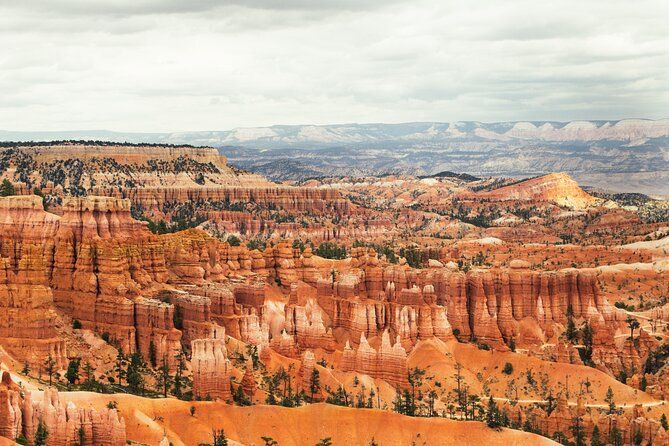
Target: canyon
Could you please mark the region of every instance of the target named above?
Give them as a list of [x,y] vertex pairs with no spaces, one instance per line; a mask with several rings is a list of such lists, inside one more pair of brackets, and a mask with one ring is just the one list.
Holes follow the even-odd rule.
[[[669,444],[665,398],[669,385],[666,369],[669,283],[669,222],[658,203],[630,205],[626,197],[591,194],[564,172],[522,180],[445,175],[422,178],[406,175],[322,178],[280,184],[229,165],[215,148],[60,141],[52,144],[18,143],[0,150],[0,172],[13,192],[0,197],[0,436],[34,445],[38,426],[44,425],[53,445],[198,444],[211,440],[212,430],[222,429],[234,444],[261,444],[267,436],[283,444],[313,444],[326,437],[355,444],[455,444],[466,434],[492,444],[568,444],[598,435],[613,444]],[[539,130],[515,126],[514,139]],[[380,429],[384,417],[392,417],[399,427]],[[543,128],[546,139],[566,137],[556,130]],[[340,428],[344,420],[359,427],[346,434]],[[295,438],[296,429],[304,429],[304,439]]]

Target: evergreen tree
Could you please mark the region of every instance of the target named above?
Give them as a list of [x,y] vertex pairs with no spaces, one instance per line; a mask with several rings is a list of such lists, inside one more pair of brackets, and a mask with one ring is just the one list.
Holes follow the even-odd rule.
[[233,394],[233,400],[237,405],[244,406],[250,406],[251,402],[243,391],[243,387],[239,384],[235,389],[234,393]]
[[16,195],[15,187],[13,185],[8,179],[4,179],[0,185],[0,196],[5,197],[9,196]]
[[660,421],[661,424],[665,431],[668,431],[669,429],[669,422],[668,422],[666,414],[662,414]]
[[117,377],[118,384],[122,386],[124,380],[126,376],[125,365],[127,360],[123,352],[119,349],[116,359],[114,370],[115,370]]
[[80,358],[75,358],[70,360],[65,376],[67,380],[70,385],[74,384],[79,378]]
[[332,444],[332,442],[331,437],[325,437],[327,438],[323,438],[314,446],[331,446]]
[[582,336],[584,348],[582,351],[582,359],[585,365],[593,366],[592,357],[593,330],[588,322],[586,322],[582,330]]
[[546,411],[547,415],[550,415],[556,407],[556,400],[552,393],[552,389],[546,399]]
[[633,341],[634,340],[633,336],[634,330],[640,327],[640,323],[635,319],[631,317],[627,317],[626,322],[628,325],[630,329],[630,337],[629,339]]
[[561,431],[557,431],[553,433],[552,438],[555,441],[561,444],[565,445],[569,444],[569,441],[566,435]]
[[591,446],[604,446],[600,438],[600,433],[599,426],[595,425],[592,432],[591,442]]
[[137,352],[132,354],[126,370],[126,379],[130,392],[134,394],[138,394],[143,393],[145,364],[139,352]]
[[84,446],[86,438],[85,434],[85,430],[83,426],[80,426],[78,430],[77,429],[78,442],[74,444],[76,445],[81,446]]
[[577,417],[573,418],[572,423],[570,427],[574,440],[575,446],[585,446],[585,435],[583,426],[581,418],[577,416]]
[[150,340],[149,349],[149,359],[151,366],[151,367],[156,368],[157,366],[157,357],[156,346],[153,339]]
[[271,437],[268,437],[264,436],[260,438],[264,441],[264,445],[262,446],[277,446],[279,445],[278,442]]
[[573,343],[577,338],[577,332],[575,324],[573,320],[573,318],[569,318],[567,322],[567,326],[565,332],[565,336],[568,341]]
[[500,421],[500,417],[499,410],[496,403],[491,395],[489,398],[488,403],[486,414],[486,422],[487,426],[494,429],[498,429],[501,425]]
[[622,433],[618,427],[614,426],[610,431],[609,436],[609,443],[613,445],[614,446],[623,446],[623,440]]
[[84,365],[83,370],[84,374],[86,378],[85,383],[88,388],[94,388],[97,383],[94,372],[96,371],[88,360]]
[[331,394],[327,397],[326,402],[330,404],[342,406],[348,406],[352,405],[352,397],[346,391],[342,385],[334,392],[327,391]]
[[428,398],[428,416],[432,417],[436,415],[435,404],[438,396],[435,390],[431,389],[427,394]]
[[172,381],[170,374],[169,368],[165,358],[163,358],[162,363],[158,371],[157,384],[158,388],[162,391],[164,397],[167,397],[168,391]]
[[423,384],[423,378],[426,374],[426,370],[415,367],[409,371],[408,376],[408,381],[411,387],[411,404],[413,408],[413,412],[415,412],[416,404],[416,389],[421,387]]
[[30,367],[28,362],[26,361],[23,366],[21,373],[26,376],[28,376],[30,372]]
[[183,375],[186,366],[185,357],[183,351],[179,351],[175,357],[176,361],[176,368],[175,375],[173,380],[173,384],[174,394],[177,398],[181,398],[183,394],[183,389],[186,383],[185,377]]
[[310,398],[312,402],[313,402],[315,394],[320,390],[320,374],[318,370],[314,367],[312,370],[311,377],[310,375],[309,389],[311,393]]
[[49,433],[47,428],[42,419],[40,419],[36,430],[34,436],[34,443],[33,441],[34,446],[45,446],[48,438]]
[[399,385],[396,389],[395,393],[395,397],[393,401],[393,410],[398,413],[402,414],[406,414],[405,402],[404,402],[400,388],[399,389]]
[[224,433],[223,429],[219,430],[213,430],[212,432],[213,442],[213,446],[226,446],[228,445],[228,441]]
[[613,390],[609,386],[606,394],[605,401],[608,405],[608,414],[613,414],[617,412],[617,410],[615,402]]
[[45,372],[48,374],[49,382],[49,386],[51,386],[53,377],[56,371],[56,362],[50,353],[44,363]]

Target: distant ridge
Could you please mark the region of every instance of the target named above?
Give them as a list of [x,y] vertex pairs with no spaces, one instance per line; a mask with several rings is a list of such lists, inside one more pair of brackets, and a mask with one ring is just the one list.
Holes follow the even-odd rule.
[[603,188],[615,192],[639,192],[658,197],[669,196],[669,120],[624,119],[559,122],[555,121],[528,121],[485,123],[472,121],[451,123],[417,122],[390,124],[283,125],[215,131],[162,133],[128,133],[99,130],[80,132],[0,132],[0,141],[84,140],[216,147],[233,164],[249,171],[259,173],[275,181],[300,180],[311,177],[382,175],[388,173],[428,176],[446,172],[465,172],[473,176],[531,177],[552,172],[566,172],[581,184]]
[[480,180],[481,178],[465,173],[457,173],[449,171],[442,171],[431,175],[419,176],[419,178],[454,178],[462,180],[467,182],[471,182]]
[[372,144],[393,141],[411,142],[461,140],[473,139],[483,141],[533,140],[552,141],[586,141],[601,140],[632,141],[639,138],[650,138],[669,137],[669,119],[653,120],[636,118],[616,120],[586,120],[562,122],[556,121],[517,121],[485,123],[476,121],[448,122],[414,122],[394,124],[373,123],[363,124],[299,125],[277,125],[266,127],[237,128],[224,131],[198,131],[163,133],[116,132],[104,130],[31,132],[0,131],[0,140],[26,141],[31,140],[38,141],[72,139],[97,140],[124,142],[144,142],[222,146],[227,145],[237,145],[270,148],[307,145]]

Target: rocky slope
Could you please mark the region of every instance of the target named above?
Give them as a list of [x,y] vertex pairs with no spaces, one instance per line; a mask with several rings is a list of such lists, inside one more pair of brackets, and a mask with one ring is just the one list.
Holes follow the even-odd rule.
[[581,189],[577,183],[567,175],[561,173],[559,174],[551,174],[526,180],[513,185],[505,186],[491,191],[479,193],[479,197],[500,200],[548,201],[554,202],[559,205],[571,208],[580,209],[595,205],[598,201]]

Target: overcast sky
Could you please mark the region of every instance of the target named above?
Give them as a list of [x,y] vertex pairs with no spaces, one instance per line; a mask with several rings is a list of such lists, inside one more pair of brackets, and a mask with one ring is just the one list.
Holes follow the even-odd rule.
[[492,1],[292,0],[0,0],[0,129],[27,131],[101,129],[135,131],[223,130],[232,128],[278,124],[313,124],[363,122],[613,119],[625,117],[669,118],[669,0],[538,1],[496,0]]

